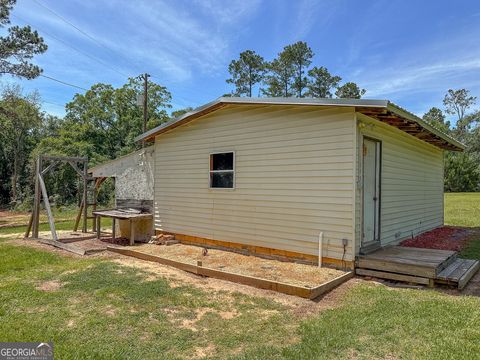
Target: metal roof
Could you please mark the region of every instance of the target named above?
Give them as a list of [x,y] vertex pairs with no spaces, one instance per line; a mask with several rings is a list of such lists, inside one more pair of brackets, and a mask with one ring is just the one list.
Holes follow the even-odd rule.
[[153,139],[155,136],[187,123],[199,117],[214,111],[227,105],[277,105],[343,107],[353,107],[359,112],[387,123],[437,146],[448,150],[461,151],[465,149],[464,145],[450,136],[415,115],[387,100],[356,99],[298,98],[289,97],[289,98],[278,97],[274,98],[250,97],[221,97],[213,101],[203,105],[172,120],[156,127],[135,138],[136,141]]

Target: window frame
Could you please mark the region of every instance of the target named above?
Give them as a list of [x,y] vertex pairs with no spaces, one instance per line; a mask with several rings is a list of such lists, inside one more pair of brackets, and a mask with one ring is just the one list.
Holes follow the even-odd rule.
[[[210,152],[208,158],[208,178],[209,190],[231,191],[236,189],[236,153],[232,150],[227,151],[220,151]],[[219,154],[227,154],[229,153],[233,154],[233,163],[232,170],[212,170],[212,156]],[[212,187],[212,173],[229,173],[233,171],[233,183],[232,187]]]

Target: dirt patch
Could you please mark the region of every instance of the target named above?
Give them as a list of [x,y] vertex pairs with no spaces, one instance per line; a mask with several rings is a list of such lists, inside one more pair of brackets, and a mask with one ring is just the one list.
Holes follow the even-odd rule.
[[233,319],[234,318],[238,316],[238,311],[234,310],[230,311],[222,311],[218,312],[218,313],[222,319],[227,320]]
[[436,290],[449,295],[458,296],[464,296],[466,295],[471,296],[475,296],[480,297],[480,271],[478,271],[470,280],[465,288],[461,290],[455,288],[451,288],[446,286],[442,287],[437,287]]
[[[121,255],[112,260],[119,264],[140,269],[146,272],[150,275],[159,278],[168,279],[170,286],[174,287],[185,286],[192,286],[211,293],[214,296],[222,297],[222,301],[233,301],[232,294],[237,293],[249,296],[263,298],[271,300],[290,309],[299,317],[304,317],[321,312],[322,310],[334,308],[341,304],[341,300],[349,289],[361,283],[366,283],[363,279],[359,278],[352,279],[344,283],[324,296],[313,301],[272,291],[259,289],[249,286],[211,278],[204,278],[181,270],[156,263],[141,260]],[[262,314],[265,316],[273,316],[274,312]]]
[[467,295],[476,296],[480,297],[480,271],[478,271],[471,279],[466,287],[465,287],[461,293],[464,295]]
[[7,227],[11,227],[16,226],[25,225],[29,218],[30,214],[31,213],[25,212],[19,212],[0,210],[0,228]]
[[[337,306],[347,290],[356,285],[365,281],[359,278],[352,279],[341,285],[329,293],[325,296],[313,301],[272,291],[260,289],[223,280],[201,277],[175,268],[106,251],[93,256],[97,258],[106,258],[118,264],[129,267],[139,269],[145,272],[145,281],[153,281],[162,279],[167,280],[171,287],[191,286],[209,292],[212,296],[219,297],[225,303],[234,302],[233,294],[238,293],[248,296],[264,298],[273,301],[290,309],[298,315],[302,317],[317,313],[325,309]],[[9,244],[20,246],[29,246],[61,255],[69,257],[81,257],[81,256],[47,245],[31,240],[17,239],[8,241]],[[262,314],[265,316],[273,316],[274,312]],[[232,315],[223,314],[226,318]]]
[[470,236],[474,233],[479,231],[474,229],[450,226],[442,226],[444,227],[437,228],[419,235],[413,238],[405,240],[400,243],[401,246],[444,250],[459,251],[463,249],[467,243]]
[[212,344],[210,344],[205,347],[198,347],[194,349],[193,359],[194,358],[203,358],[208,357],[213,355],[215,351],[215,346]]
[[180,327],[196,332],[199,330],[196,326],[197,322],[199,322],[204,316],[206,314],[210,312],[213,312],[213,310],[209,308],[197,308],[195,311],[195,317],[192,319],[185,319],[181,321]]
[[56,291],[60,289],[60,288],[65,284],[57,280],[50,280],[52,281],[47,281],[40,283],[36,285],[35,289],[42,291]]
[[294,315],[300,318],[306,318],[317,314],[323,311],[333,309],[338,307],[342,305],[342,302],[347,292],[354,287],[362,283],[365,283],[365,280],[358,278],[353,278],[342,284],[326,294],[302,306],[299,306],[292,310]]
[[293,285],[312,288],[344,274],[346,272],[326,267],[320,268],[316,266],[266,259],[255,256],[244,255],[228,251],[209,249],[205,256],[205,249],[201,247],[182,244],[178,244],[170,246],[147,244],[141,244],[131,248],[135,251],[189,264],[196,265],[198,261],[202,261],[202,266],[227,272],[266,279],[290,284]]
[[117,311],[113,306],[109,305],[103,309],[102,312],[106,315],[110,317],[112,317],[116,315]]

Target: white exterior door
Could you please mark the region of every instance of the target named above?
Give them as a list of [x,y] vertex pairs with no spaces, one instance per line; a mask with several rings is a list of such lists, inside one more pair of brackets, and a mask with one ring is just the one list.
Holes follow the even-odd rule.
[[363,140],[363,215],[362,238],[362,247],[379,244],[380,240],[379,234],[380,214],[380,164],[381,142],[365,138]]

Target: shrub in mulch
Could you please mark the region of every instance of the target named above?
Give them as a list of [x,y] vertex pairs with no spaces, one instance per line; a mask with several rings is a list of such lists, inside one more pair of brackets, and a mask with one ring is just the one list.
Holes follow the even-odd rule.
[[130,244],[130,242],[128,238],[124,237],[117,237],[114,239],[113,239],[110,237],[104,237],[106,238],[101,238],[101,241],[108,243],[113,244],[124,246],[126,246]]
[[444,227],[437,228],[419,235],[413,238],[405,240],[400,243],[401,246],[445,250],[460,251],[465,246],[468,239],[469,231],[463,228],[448,226],[442,226]]

